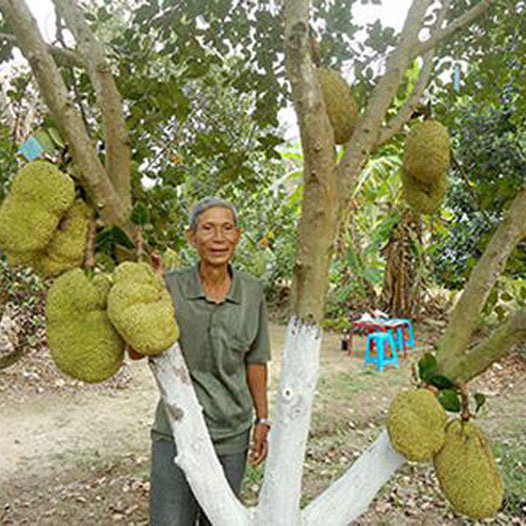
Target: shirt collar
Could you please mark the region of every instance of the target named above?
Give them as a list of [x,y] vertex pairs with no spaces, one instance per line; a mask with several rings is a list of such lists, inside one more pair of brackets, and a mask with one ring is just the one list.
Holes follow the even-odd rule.
[[[203,288],[199,272],[199,262],[193,266],[190,278],[187,284],[185,296],[189,299],[200,299],[198,298],[206,299],[206,295]],[[229,301],[237,304],[241,303],[241,289],[240,278],[237,270],[235,269],[229,264],[228,268],[232,278],[230,288],[225,298],[225,301]]]

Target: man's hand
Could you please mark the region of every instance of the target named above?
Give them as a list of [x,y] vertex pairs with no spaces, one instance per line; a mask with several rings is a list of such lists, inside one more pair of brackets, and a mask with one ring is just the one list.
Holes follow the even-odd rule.
[[252,434],[252,441],[250,455],[250,464],[254,466],[260,465],[266,458],[268,451],[268,444],[267,439],[270,428],[268,424],[260,423],[255,423]]
[[150,256],[153,269],[156,276],[164,282],[165,269],[164,266],[161,253],[155,249]]
[[126,346],[126,350],[130,359],[133,360],[139,360],[145,358],[146,358],[146,356],[140,353],[128,344]]

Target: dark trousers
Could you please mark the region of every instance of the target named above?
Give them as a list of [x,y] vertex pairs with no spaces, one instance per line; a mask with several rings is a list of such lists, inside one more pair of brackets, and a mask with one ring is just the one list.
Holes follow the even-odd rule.
[[[200,508],[194,496],[183,472],[173,461],[176,455],[176,447],[173,441],[158,440],[152,442],[152,461],[150,483],[150,526],[195,526],[198,519],[199,526],[210,526],[210,523]],[[223,467],[227,481],[235,494],[239,495],[241,484],[245,470],[247,451],[241,453],[218,456],[220,462]]]

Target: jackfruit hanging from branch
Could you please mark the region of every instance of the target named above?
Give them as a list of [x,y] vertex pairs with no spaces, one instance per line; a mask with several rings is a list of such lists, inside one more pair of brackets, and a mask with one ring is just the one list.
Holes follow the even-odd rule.
[[118,266],[114,274],[114,283],[108,297],[108,313],[112,322],[126,342],[139,353],[146,355],[159,355],[174,344],[179,335],[179,331],[175,318],[175,312],[172,301],[164,285],[155,275],[150,265],[146,263],[124,262]]

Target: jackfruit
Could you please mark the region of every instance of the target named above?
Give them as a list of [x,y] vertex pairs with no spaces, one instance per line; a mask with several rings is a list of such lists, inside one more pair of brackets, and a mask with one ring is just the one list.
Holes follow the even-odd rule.
[[47,337],[52,359],[60,370],[73,377],[89,383],[97,383],[107,379],[117,372],[123,363],[125,343],[112,325],[106,313],[107,298],[111,285],[109,278],[101,273],[90,280],[79,267],[60,275],[50,289],[46,299],[45,314]]
[[446,415],[444,409],[433,394],[425,388],[407,391],[400,391],[392,402],[388,412],[387,421],[387,430],[394,449],[408,459],[414,461],[423,461],[430,460],[439,451],[443,444],[445,436]]
[[414,212],[418,214],[432,214],[439,211],[444,201],[447,189],[447,181],[445,173],[431,184],[425,184],[415,179],[410,175],[401,170],[401,177],[403,185],[403,194],[404,198]]
[[156,355],[160,354],[170,347],[177,339],[179,334],[173,304],[167,290],[155,275],[151,267],[147,263],[124,262],[117,267],[113,277],[114,283],[108,297],[108,314],[112,322],[126,342],[137,351],[145,355]]
[[450,138],[447,130],[440,122],[433,120],[428,120],[415,124],[408,135],[405,144],[403,166],[405,172],[418,181],[428,184],[435,182],[443,176],[450,162]]
[[74,181],[67,175],[63,173],[50,163],[43,161],[33,161],[21,169],[15,178],[8,194],[3,201],[0,207],[0,247],[8,253],[17,254],[42,250],[50,241],[63,215],[73,204],[75,197]]
[[454,509],[459,513],[474,518],[492,517],[501,507],[504,494],[504,486],[496,467],[496,463],[489,443],[482,430],[473,422],[463,422],[458,419],[448,423],[444,445],[433,459],[436,474],[443,492]]
[[77,199],[73,206],[67,212],[62,219],[50,242],[45,249],[35,260],[32,266],[37,273],[46,277],[56,276],[68,270],[78,266],[82,266],[85,258],[85,251],[89,227],[92,214],[90,209],[83,200]]
[[350,138],[354,129],[357,120],[358,108],[350,88],[342,76],[336,71],[325,68],[317,68],[316,73],[317,79],[320,85],[328,116],[334,131],[335,144],[345,144]]

